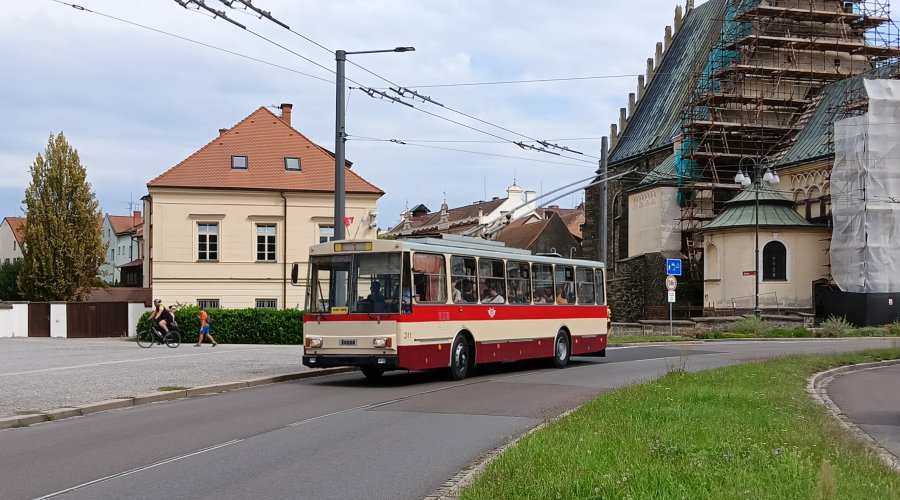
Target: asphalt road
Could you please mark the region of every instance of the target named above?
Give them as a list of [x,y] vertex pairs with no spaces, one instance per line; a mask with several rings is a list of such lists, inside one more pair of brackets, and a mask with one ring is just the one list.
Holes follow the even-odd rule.
[[900,365],[891,365],[878,368],[853,372],[835,377],[827,386],[827,391],[830,398],[853,423],[894,455],[900,457],[900,384],[896,384],[900,377]]
[[182,400],[137,406],[0,432],[0,497],[11,500],[49,495],[65,499],[160,498],[236,499],[255,498],[367,498],[420,499],[432,493],[472,461],[541,422],[614,388],[655,378],[673,367],[699,370],[782,354],[839,352],[892,345],[887,340],[857,339],[760,342],[723,342],[694,345],[611,349],[608,358],[575,358],[567,370],[546,369],[543,364],[521,363],[490,367],[461,382],[448,382],[441,373],[390,374],[374,384],[355,373],[269,385]]

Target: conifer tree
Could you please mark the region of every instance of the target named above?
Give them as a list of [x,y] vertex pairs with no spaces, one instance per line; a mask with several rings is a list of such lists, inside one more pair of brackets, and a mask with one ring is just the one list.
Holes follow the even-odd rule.
[[102,212],[86,178],[86,169],[81,165],[77,151],[72,148],[61,132],[55,136],[51,134],[44,155],[38,154],[30,169],[31,183],[26,190],[23,202],[27,219],[23,231],[23,264],[18,277],[19,291],[28,301],[75,301],[83,299],[89,292],[106,254],[106,248],[101,239]]

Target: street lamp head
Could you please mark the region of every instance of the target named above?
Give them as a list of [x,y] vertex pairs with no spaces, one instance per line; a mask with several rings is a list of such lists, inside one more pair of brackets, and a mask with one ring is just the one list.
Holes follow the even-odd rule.
[[416,51],[415,47],[397,47],[392,51],[397,52],[407,52]]
[[743,184],[745,177],[741,169],[740,171],[740,168],[737,174],[734,179],[734,182],[738,184]]
[[762,180],[767,183],[772,184],[775,178],[771,170],[767,168],[763,176]]

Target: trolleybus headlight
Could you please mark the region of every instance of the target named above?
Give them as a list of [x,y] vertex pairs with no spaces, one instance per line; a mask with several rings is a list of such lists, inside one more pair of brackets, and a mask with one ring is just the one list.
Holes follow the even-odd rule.
[[305,348],[322,348],[323,343],[323,339],[320,337],[307,337],[305,340]]
[[392,347],[392,338],[388,337],[378,337],[373,339],[373,348],[388,348]]

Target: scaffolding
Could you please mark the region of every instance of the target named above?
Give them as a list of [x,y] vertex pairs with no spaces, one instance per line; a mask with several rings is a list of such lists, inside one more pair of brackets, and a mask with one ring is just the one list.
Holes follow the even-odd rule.
[[676,152],[683,251],[688,260],[688,271],[696,278],[702,276],[700,269],[702,254],[697,241],[697,230],[714,217],[739,186],[731,182],[738,170],[750,173],[758,167],[770,165],[790,144],[818,106],[826,85],[896,62],[900,57],[897,26],[890,20],[890,0],[724,0],[720,18],[721,28],[706,61],[693,77],[692,91],[682,111],[682,132]]

